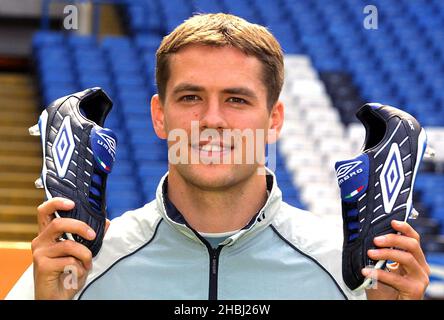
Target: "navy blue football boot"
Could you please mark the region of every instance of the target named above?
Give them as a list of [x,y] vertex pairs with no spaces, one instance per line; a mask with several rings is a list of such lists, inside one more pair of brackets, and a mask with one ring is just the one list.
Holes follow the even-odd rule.
[[79,242],[88,247],[94,256],[99,252],[104,235],[106,219],[106,201],[105,192],[107,178],[112,169],[116,154],[116,135],[109,129],[103,128],[105,119],[112,107],[112,101],[101,88],[92,88],[60,98],[53,102],[41,113],[38,123],[29,129],[30,135],[41,136],[43,156],[43,166],[41,176],[35,183],[36,187],[45,189],[46,198],[61,197],[70,199],[75,202],[75,207],[70,211],[55,211],[55,217],[72,218],[86,222],[96,233],[96,238],[90,241],[74,234],[66,233],[63,238]]
[[413,116],[394,107],[373,103],[368,103],[361,107],[356,115],[366,128],[366,135],[361,154],[353,159],[340,161],[335,164],[336,173],[341,192],[344,233],[342,264],[343,279],[349,288],[357,291],[368,287],[371,283],[371,278],[365,279],[361,272],[364,267],[379,269],[385,268],[386,260],[374,261],[367,256],[367,250],[376,248],[372,240],[378,236],[396,232],[391,226],[391,220],[405,221],[412,215],[417,214],[412,205],[412,198],[415,179],[420,164],[427,147],[427,140],[425,131]]

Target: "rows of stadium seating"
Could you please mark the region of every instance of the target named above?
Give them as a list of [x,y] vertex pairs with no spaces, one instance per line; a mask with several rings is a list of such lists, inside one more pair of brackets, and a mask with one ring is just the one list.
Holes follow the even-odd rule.
[[[431,23],[442,23],[442,13],[437,9],[431,16],[427,15],[433,5],[418,1],[375,1],[374,3],[379,10],[378,30],[364,29],[363,22],[364,15],[356,10],[364,7],[365,3],[345,1],[337,1],[324,4],[313,7],[311,11],[321,20],[328,21],[325,26],[325,36],[331,38],[331,43],[323,44],[335,48],[335,57],[324,57],[319,63],[314,59],[315,65],[322,71],[332,68],[323,65],[323,61],[331,59],[337,60],[340,68],[335,71],[346,70],[352,74],[354,82],[358,85],[364,99],[371,99],[394,105],[401,106],[414,115],[426,126],[444,125],[444,116],[441,108],[442,102],[443,57],[438,48],[440,41],[434,38],[438,36]],[[315,50],[324,51],[322,46],[317,46]],[[423,26],[420,22],[427,22]]]
[[[444,130],[438,126],[444,126],[444,61],[443,30],[444,6],[442,1],[388,1],[380,0],[372,2],[378,10],[378,29],[365,29],[362,24],[366,16],[362,9],[369,3],[352,0],[324,1],[297,1],[287,0],[269,1],[255,0],[245,1],[175,0],[166,2],[152,0],[148,6],[144,0],[130,6],[129,15],[130,29],[140,43],[148,43],[147,50],[143,50],[147,56],[152,52],[150,38],[157,41],[157,34],[165,34],[193,12],[230,12],[241,16],[250,21],[265,24],[279,40],[286,54],[304,54],[309,56],[320,75],[346,129],[342,139],[329,139],[330,144],[336,144],[336,149],[346,151],[349,143],[355,155],[363,140],[363,129],[354,116],[355,110],[365,101],[375,101],[400,107],[411,113],[434,134],[430,138],[438,152],[438,161],[444,162],[444,144]],[[433,234],[440,231],[444,233],[444,217],[441,186],[444,182],[444,172],[436,173],[422,173],[418,176],[415,197],[416,206],[427,219],[418,220],[417,228],[426,233]],[[292,171],[295,157],[286,158],[287,164],[307,208],[325,211],[330,207],[327,196],[322,207],[315,209],[306,194],[313,194],[316,189],[309,187],[310,183],[297,184],[301,177],[318,177],[305,170]],[[299,149],[302,143],[288,142],[283,134],[281,150],[288,146]],[[442,245],[434,246],[437,242],[443,244],[436,238],[425,247],[434,251],[442,251]],[[324,112],[323,117],[331,113],[329,127],[333,126],[335,117],[333,112]],[[308,113],[316,117],[316,112],[302,112],[298,113],[305,122]],[[332,186],[326,174],[324,186]],[[315,152],[322,156],[322,151],[315,147]],[[434,168],[426,163],[422,169]],[[305,138],[302,148],[308,148]],[[329,107],[328,101],[319,104]],[[317,168],[318,172],[323,172],[322,168]]]
[[323,1],[293,1],[289,0],[267,1],[256,0],[242,1],[223,0],[219,1],[199,0],[185,0],[161,1],[154,1],[130,1],[128,22],[131,30],[142,43],[154,35],[154,48],[159,36],[167,32],[194,12],[214,12],[223,11],[237,14],[251,21],[265,24],[279,39],[286,53],[300,53],[310,55],[316,68],[321,71],[346,71],[351,74],[364,99],[371,99],[398,106],[402,106],[420,119],[423,124],[429,126],[444,125],[444,112],[441,107],[444,100],[442,89],[444,82],[444,47],[442,41],[444,34],[442,30],[443,9],[441,1],[388,1],[380,0],[371,2],[379,9],[378,30],[363,28],[365,1],[344,0],[327,2]]
[[[108,198],[110,215],[114,217],[153,198],[158,179],[166,169],[166,144],[157,138],[151,128],[149,110],[149,98],[156,90],[154,83],[155,51],[163,36],[195,12],[229,12],[242,16],[250,21],[265,24],[280,41],[286,54],[298,54],[310,57],[312,63],[306,70],[313,81],[310,86],[322,80],[331,99],[319,102],[334,123],[342,127],[336,131],[339,138],[332,145],[352,157],[362,141],[362,131],[354,116],[355,109],[364,101],[375,101],[400,107],[411,113],[432,132],[431,138],[437,147],[438,161],[444,162],[444,90],[444,21],[444,6],[441,0],[406,0],[392,1],[376,0],[371,2],[378,8],[378,30],[363,28],[365,0],[309,1],[278,0],[274,1],[252,0],[239,1],[229,0],[148,0],[132,0],[124,7],[125,19],[131,37],[105,37],[101,42],[92,38],[41,32],[34,39],[34,52],[44,105],[61,96],[87,87],[98,86],[104,87],[116,104],[106,125],[116,131],[119,138],[116,167],[110,178]],[[444,226],[444,216],[442,195],[444,190],[444,170],[428,169],[417,178],[415,201],[428,217],[436,219],[439,226]],[[288,160],[287,148],[295,145],[288,139],[279,146],[278,159],[278,177],[285,199],[296,206],[310,208],[305,196],[310,190],[296,182],[302,177],[299,171],[294,172],[294,162]],[[301,101],[292,101],[286,108],[299,108]],[[311,110],[308,114],[294,113],[294,117],[304,116],[317,117]],[[291,130],[300,131],[293,122]],[[424,168],[442,168],[443,166],[424,166]],[[313,99],[303,110],[309,110]],[[428,230],[435,230],[437,225],[433,224]],[[322,84],[317,90],[325,91]],[[304,74],[296,72],[298,77]]]

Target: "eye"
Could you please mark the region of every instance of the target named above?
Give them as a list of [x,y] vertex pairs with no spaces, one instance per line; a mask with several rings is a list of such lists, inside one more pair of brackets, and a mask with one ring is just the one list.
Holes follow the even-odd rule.
[[240,104],[248,104],[248,102],[244,99],[237,97],[230,97],[227,101],[231,103]]
[[184,96],[183,96],[179,99],[180,101],[189,102],[196,101],[200,100],[200,97],[196,95],[186,95]]

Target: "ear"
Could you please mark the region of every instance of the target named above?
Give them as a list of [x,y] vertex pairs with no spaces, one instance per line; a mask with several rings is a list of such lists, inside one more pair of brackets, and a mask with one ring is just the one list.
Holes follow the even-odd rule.
[[161,139],[167,139],[167,135],[166,130],[164,116],[164,108],[162,104],[158,95],[159,94],[154,94],[151,100],[151,116],[154,130],[157,136]]
[[267,139],[267,143],[270,144],[275,143],[278,139],[281,130],[283,125],[284,117],[284,106],[282,101],[277,101],[275,105],[273,107],[270,114],[269,118],[269,122]]

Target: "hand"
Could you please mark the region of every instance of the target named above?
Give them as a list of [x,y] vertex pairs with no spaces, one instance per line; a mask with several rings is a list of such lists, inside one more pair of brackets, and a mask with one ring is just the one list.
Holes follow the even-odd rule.
[[[82,288],[86,280],[88,272],[92,267],[92,255],[90,250],[85,246],[72,240],[59,241],[60,237],[65,233],[69,233],[76,234],[88,240],[93,240],[96,236],[94,231],[85,223],[76,219],[64,218],[54,218],[54,212],[57,210],[71,210],[75,204],[71,200],[60,198],[54,198],[45,202],[38,207],[38,218],[39,234],[32,242],[32,246],[34,273],[35,299],[72,299],[77,292]],[[109,220],[106,221],[106,230],[109,225]]]
[[388,234],[384,236],[375,238],[374,243],[381,249],[369,250],[368,255],[371,259],[378,260],[390,260],[396,262],[391,265],[386,265],[389,271],[383,270],[375,270],[364,268],[362,271],[363,275],[378,279],[376,288],[366,290],[368,299],[398,299],[402,300],[407,299],[422,299],[429,283],[430,269],[420,245],[420,236],[407,222],[392,221],[391,226],[402,234]]

